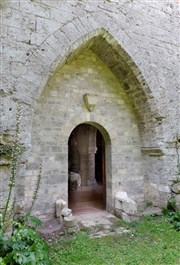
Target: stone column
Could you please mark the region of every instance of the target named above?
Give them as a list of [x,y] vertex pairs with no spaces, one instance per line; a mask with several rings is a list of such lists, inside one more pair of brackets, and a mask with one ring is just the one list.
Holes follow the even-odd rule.
[[90,125],[81,125],[78,132],[78,148],[80,155],[80,172],[83,186],[92,185],[96,183],[95,176],[95,162],[96,142],[96,128]]
[[88,153],[81,153],[80,156],[80,172],[82,184],[82,186],[86,186],[88,185],[89,169],[89,157]]
[[89,159],[89,163],[88,180],[88,185],[94,185],[96,184],[95,173],[95,161],[96,145],[96,135],[97,129],[95,127],[91,126],[89,133],[89,146],[88,151]]

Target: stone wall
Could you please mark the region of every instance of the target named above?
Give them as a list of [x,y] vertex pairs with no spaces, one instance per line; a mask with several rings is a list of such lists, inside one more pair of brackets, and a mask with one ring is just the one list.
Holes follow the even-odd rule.
[[[39,162],[43,159],[43,179],[37,209],[41,206],[42,212],[49,208],[49,203],[53,205],[57,195],[57,190],[61,189],[61,196],[67,199],[67,141],[73,128],[83,122],[88,122],[100,127],[107,139],[107,171],[110,177],[109,208],[113,207],[113,195],[121,187],[141,205],[144,199],[144,183],[146,188],[145,195],[147,200],[151,200],[157,205],[163,205],[168,197],[169,191],[168,187],[169,181],[176,178],[177,157],[175,147],[175,141],[178,135],[179,113],[178,86],[179,81],[178,46],[178,1],[146,1],[140,0],[128,1],[84,1],[16,0],[7,0],[1,5],[2,29],[2,85],[0,91],[1,98],[0,135],[13,135],[15,126],[15,116],[17,101],[21,102],[23,109],[21,121],[20,140],[26,149],[21,158],[19,177],[16,182],[20,201],[28,202],[32,194],[32,189],[38,169]],[[98,95],[98,105],[92,113],[85,108],[82,98],[85,93],[94,93]],[[2,184],[4,180],[3,173],[0,174]],[[1,198],[4,190],[4,183],[1,189]],[[46,189],[46,200],[42,197]]]
[[[109,209],[113,206],[113,197],[117,191],[123,187],[140,203],[144,201],[143,182],[143,173],[139,134],[136,119],[130,106],[126,95],[116,79],[111,72],[99,59],[95,54],[87,50],[80,55],[70,64],[66,64],[55,73],[51,78],[44,89],[36,108],[36,113],[33,120],[32,139],[32,153],[30,157],[30,171],[27,170],[27,188],[30,192],[30,188],[29,180],[31,183],[34,175],[34,169],[38,166],[37,161],[44,160],[43,171],[44,181],[41,186],[42,199],[39,200],[41,205],[47,202],[47,209],[49,209],[49,204],[53,205],[55,201],[61,197],[67,199],[68,169],[67,165],[68,159],[68,139],[73,129],[78,125],[82,123],[89,123],[93,125],[102,127],[102,131],[108,132],[109,138],[105,137],[106,143],[110,145],[111,150],[107,151],[107,174],[106,178],[109,191],[107,192]],[[84,103],[83,96],[86,92],[97,96],[97,103],[93,111],[89,112]],[[28,202],[30,196],[26,196]]]

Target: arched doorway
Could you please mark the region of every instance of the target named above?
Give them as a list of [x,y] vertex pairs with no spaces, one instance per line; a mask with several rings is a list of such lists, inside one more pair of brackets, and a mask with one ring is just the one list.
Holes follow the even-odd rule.
[[80,124],[73,130],[69,138],[68,145],[68,202],[69,208],[73,209],[73,213],[86,212],[101,210],[106,208],[106,197],[105,156],[105,142],[103,137],[101,133],[95,126],[88,124]]

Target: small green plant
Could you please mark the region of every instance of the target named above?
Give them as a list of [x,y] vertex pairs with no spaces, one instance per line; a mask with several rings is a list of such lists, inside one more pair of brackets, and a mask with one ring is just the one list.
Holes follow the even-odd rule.
[[174,228],[178,231],[180,231],[180,211],[178,210],[176,210],[176,201],[174,199],[170,199],[167,204],[167,208],[163,208],[162,212],[163,214],[167,219],[170,223],[172,223]]
[[145,203],[145,207],[148,208],[148,207],[152,207],[153,205],[152,201],[147,200]]
[[174,228],[176,231],[180,231],[180,211],[167,211],[163,210],[163,213],[164,215],[170,223],[172,223]]
[[169,201],[168,199],[167,205],[167,209],[170,211],[175,211],[176,209],[176,203],[175,199],[170,199]]
[[4,241],[1,242],[0,247],[0,255],[3,260],[6,264],[49,264],[48,253],[48,248],[47,244],[43,241],[38,233],[32,228],[26,225],[22,225],[21,223],[17,222],[18,223],[14,223],[15,230],[14,230],[13,234],[8,240]]

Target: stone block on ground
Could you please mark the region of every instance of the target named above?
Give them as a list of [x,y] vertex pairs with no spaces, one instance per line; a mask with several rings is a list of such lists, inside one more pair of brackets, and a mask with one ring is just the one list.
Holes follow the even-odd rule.
[[63,221],[64,225],[65,232],[69,234],[72,234],[79,231],[79,227],[77,223],[77,221],[74,216],[67,216],[69,217],[64,217]]
[[176,194],[180,194],[180,182],[173,184],[171,187],[172,192]]
[[65,208],[67,204],[67,202],[61,199],[59,200],[57,200],[56,203],[56,216],[59,217],[61,216],[61,211],[62,213],[63,208]]
[[115,199],[122,201],[126,199],[127,197],[128,199],[127,193],[125,192],[117,192],[115,196]]
[[137,214],[137,207],[136,202],[129,198],[128,198],[122,202],[122,209],[125,213],[134,215]]
[[136,202],[131,199],[128,197],[126,192],[117,192],[115,196],[115,209],[121,210],[122,211],[128,214],[137,214],[137,206]]
[[166,207],[167,203],[171,196],[171,191],[169,186],[167,185],[158,185],[159,198],[159,202],[158,206],[162,208]]
[[161,208],[157,207],[149,207],[147,208],[146,208],[142,214],[143,216],[152,215],[162,215],[162,211]]
[[74,216],[66,216],[68,217],[64,217],[64,226],[67,228],[72,228],[76,226],[77,224],[75,219]]
[[129,215],[124,212],[122,212],[122,220],[127,221],[125,222],[130,222],[131,220]]
[[123,210],[122,202],[128,198],[128,197],[126,192],[117,192],[115,196],[115,207],[116,209]]
[[118,218],[122,219],[122,210],[120,210],[116,208],[115,210],[115,214]]
[[72,216],[72,210],[66,207],[64,208],[63,208],[61,212],[61,216],[65,217]]
[[178,194],[175,196],[176,206],[176,210],[180,210],[180,194]]

